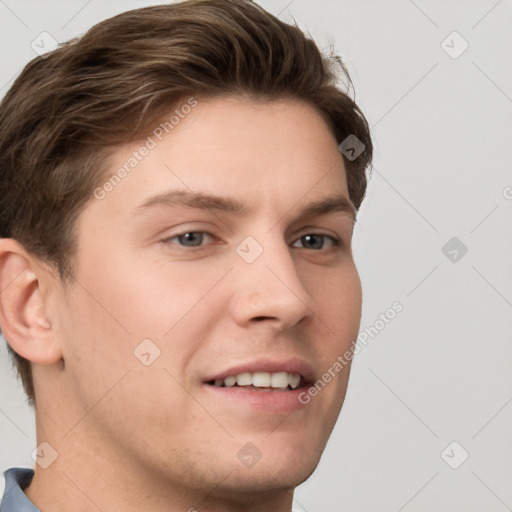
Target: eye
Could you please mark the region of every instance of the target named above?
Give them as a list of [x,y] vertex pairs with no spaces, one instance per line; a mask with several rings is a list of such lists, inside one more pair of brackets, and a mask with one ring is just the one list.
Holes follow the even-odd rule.
[[[297,241],[292,244],[292,246],[297,247],[296,243],[301,242],[305,248],[307,248],[316,250],[327,249],[335,247],[339,245],[339,241],[333,237],[327,235],[311,233],[310,234],[306,234],[300,237]],[[328,247],[324,247],[326,239],[328,242]]]
[[174,242],[183,247],[198,247],[203,245],[205,238],[212,237],[209,233],[203,232],[199,232],[191,231],[184,233],[180,234],[169,237],[162,240],[163,243],[172,243]]

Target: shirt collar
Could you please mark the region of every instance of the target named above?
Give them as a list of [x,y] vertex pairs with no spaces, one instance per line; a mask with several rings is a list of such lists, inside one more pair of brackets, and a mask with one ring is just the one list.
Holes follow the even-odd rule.
[[4,495],[0,507],[0,512],[40,512],[28,498],[23,491],[27,487],[29,486],[34,475],[34,471],[32,469],[22,468],[10,468],[4,472],[5,478],[5,486]]

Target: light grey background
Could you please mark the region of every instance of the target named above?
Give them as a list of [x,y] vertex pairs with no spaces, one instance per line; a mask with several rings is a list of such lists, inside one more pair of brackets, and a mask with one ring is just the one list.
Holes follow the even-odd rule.
[[[475,511],[496,512],[512,510],[512,371],[512,187],[512,84],[512,1],[506,0],[440,1],[384,0],[265,0],[260,3],[286,21],[295,19],[326,49],[331,41],[347,61],[357,90],[357,100],[372,125],[376,148],[375,167],[355,234],[355,254],[364,287],[364,309],[361,330],[374,326],[372,339],[362,348],[355,361],[345,407],[315,476],[297,490],[295,508],[309,512],[370,511]],[[60,42],[82,33],[98,21],[125,10],[158,2],[82,0],[78,1],[0,0],[0,96],[4,95],[19,71],[35,55],[30,43],[45,30]],[[31,451],[36,447],[32,415],[14,378],[2,344],[0,362],[0,471],[15,465],[32,467]],[[377,320],[397,300],[404,310],[382,328]],[[458,245],[441,250],[453,236]],[[450,467],[459,465],[466,451],[470,456],[457,470]],[[462,258],[461,242],[469,249]],[[470,47],[459,56],[466,40]]]

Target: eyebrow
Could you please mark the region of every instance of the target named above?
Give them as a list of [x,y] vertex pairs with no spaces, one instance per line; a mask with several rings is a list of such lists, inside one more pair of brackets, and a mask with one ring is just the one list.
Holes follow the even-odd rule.
[[[185,191],[169,191],[149,198],[143,203],[132,210],[132,215],[136,215],[153,207],[160,206],[166,206],[170,207],[181,206],[185,206],[193,208],[218,211],[241,216],[246,215],[253,209],[233,197],[215,195],[201,192]],[[352,202],[344,195],[335,194],[323,198],[308,204],[300,210],[300,217],[312,217],[337,212],[341,212],[345,213],[355,222],[357,212]]]

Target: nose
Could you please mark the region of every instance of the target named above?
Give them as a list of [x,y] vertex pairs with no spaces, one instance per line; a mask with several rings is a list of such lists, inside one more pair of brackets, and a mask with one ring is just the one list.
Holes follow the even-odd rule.
[[284,240],[274,237],[274,239],[267,238],[263,246],[263,252],[254,262],[248,263],[240,258],[232,275],[234,292],[231,299],[230,306],[232,316],[239,325],[245,327],[256,323],[267,322],[280,331],[284,331],[315,316],[313,309],[313,302],[297,269],[292,255],[289,248]]

